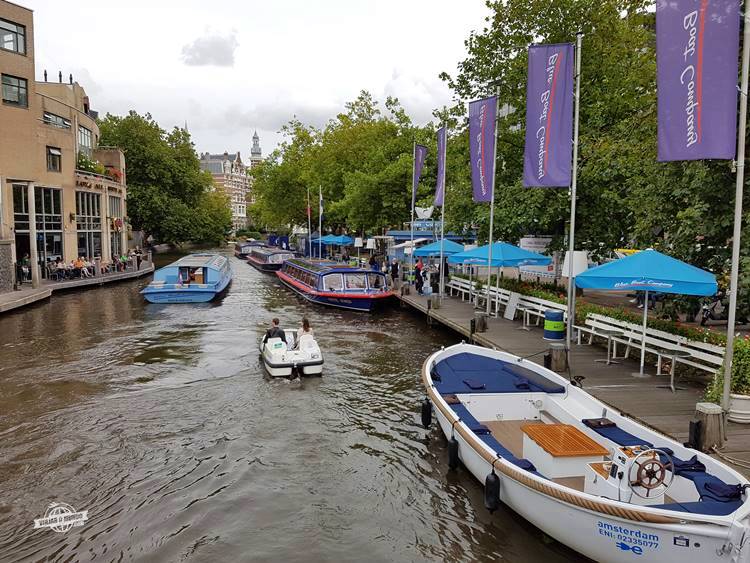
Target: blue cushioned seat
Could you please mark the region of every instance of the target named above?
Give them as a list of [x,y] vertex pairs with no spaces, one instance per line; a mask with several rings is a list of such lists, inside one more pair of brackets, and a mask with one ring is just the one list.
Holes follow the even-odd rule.
[[644,439],[638,437],[620,428],[614,424],[611,426],[605,426],[601,427],[587,424],[587,419],[583,419],[582,421],[585,425],[604,437],[622,446],[645,446],[651,448],[653,444]]
[[466,406],[460,403],[452,404],[450,406],[462,422],[468,426],[471,431],[478,435],[490,434],[490,430],[484,425],[479,422],[469,411]]
[[722,516],[730,514],[737,510],[742,504],[741,500],[729,502],[705,501],[692,502],[674,503],[658,505],[652,505],[651,508],[656,508],[698,514]]
[[549,380],[543,376],[519,365],[470,353],[460,353],[438,362],[433,369],[433,381],[439,393],[444,394],[477,393],[506,393],[529,392],[564,393],[564,387]]

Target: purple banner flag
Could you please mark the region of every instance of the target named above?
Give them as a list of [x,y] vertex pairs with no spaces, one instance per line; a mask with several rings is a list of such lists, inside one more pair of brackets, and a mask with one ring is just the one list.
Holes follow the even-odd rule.
[[740,17],[738,0],[657,0],[656,11],[658,118],[658,161],[708,159],[734,159],[736,152],[737,90]]
[[427,154],[427,147],[422,145],[414,145],[414,159],[412,201],[412,208],[414,208],[417,190],[422,170]]
[[495,165],[494,158],[497,105],[497,96],[487,98],[469,102],[470,153],[470,157],[473,192],[473,201],[478,202],[491,202]]
[[569,187],[571,183],[572,167],[574,48],[572,44],[533,45],[529,47],[528,54],[526,129],[524,160],[523,183],[524,187]]
[[445,181],[446,139],[447,131],[446,127],[442,127],[437,132],[437,178],[436,191],[434,205],[438,207],[442,206],[444,202],[445,188]]

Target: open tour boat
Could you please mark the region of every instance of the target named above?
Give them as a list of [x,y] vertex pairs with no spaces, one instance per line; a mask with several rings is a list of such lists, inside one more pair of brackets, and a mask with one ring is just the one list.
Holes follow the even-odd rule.
[[556,540],[597,561],[702,562],[750,562],[750,542],[748,481],[733,469],[706,454],[691,449],[620,414],[559,375],[528,360],[510,354],[461,343],[432,354],[423,365],[422,378],[428,397],[422,405],[422,423],[428,427],[434,413],[449,443],[449,460],[453,468],[460,461],[485,487],[485,505],[494,511],[501,501]]

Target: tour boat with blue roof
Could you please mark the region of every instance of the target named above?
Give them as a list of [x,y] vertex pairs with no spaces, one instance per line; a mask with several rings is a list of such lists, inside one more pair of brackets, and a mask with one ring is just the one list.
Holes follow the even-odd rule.
[[199,253],[185,256],[173,263],[158,270],[154,273],[154,279],[141,292],[150,303],[194,303],[211,301],[227,289],[232,279],[232,270],[228,259],[220,254]]
[[313,303],[358,311],[370,312],[378,304],[393,296],[393,292],[388,287],[386,276],[381,272],[334,262],[293,259],[285,262],[281,270],[276,272],[280,280],[291,289]]
[[247,257],[247,263],[264,272],[273,272],[280,269],[285,261],[293,258],[296,256],[294,252],[274,247],[262,246],[264,247],[257,246],[251,250]]
[[422,405],[422,424],[428,428],[434,415],[448,442],[449,466],[456,467],[459,461],[484,485],[485,506],[492,511],[504,503],[553,538],[596,561],[619,562],[750,562],[750,500],[746,491],[750,484],[741,474],[715,458],[691,448],[637,422],[591,396],[578,385],[529,360],[506,353],[462,343],[431,354],[422,367],[422,380],[428,396]]

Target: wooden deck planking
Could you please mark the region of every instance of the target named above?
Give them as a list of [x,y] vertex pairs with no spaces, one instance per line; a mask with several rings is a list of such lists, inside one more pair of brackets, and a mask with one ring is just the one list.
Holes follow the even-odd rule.
[[[702,399],[703,385],[676,380],[683,389],[676,392],[660,387],[669,383],[669,376],[634,377],[639,369],[638,362],[632,359],[618,360],[621,364],[603,365],[593,360],[606,358],[606,349],[595,341],[594,345],[573,345],[570,359],[570,374],[584,376],[583,385],[585,390],[615,410],[681,442],[687,440],[689,423],[695,414],[695,404]],[[529,356],[532,361],[541,364],[549,343],[543,340],[541,327],[532,326],[531,331],[519,330],[520,322],[491,317],[488,320],[488,331],[473,335],[476,344],[522,356]],[[454,330],[470,342],[470,323],[476,313],[473,304],[460,299],[445,297],[440,308],[428,311],[430,319]],[[728,441],[721,451],[750,465],[750,426],[728,423],[727,427]],[[428,314],[427,297],[415,294],[399,297],[404,304],[424,313]],[[727,462],[744,475],[750,477],[750,470]],[[655,366],[646,364],[646,373],[655,374]],[[625,350],[618,346],[618,354]],[[568,377],[567,372],[560,374]]]
[[536,420],[509,420],[505,421],[482,421],[481,423],[489,428],[493,436],[515,456],[519,458],[523,458],[523,434],[521,427],[528,424],[544,424],[540,421]]

